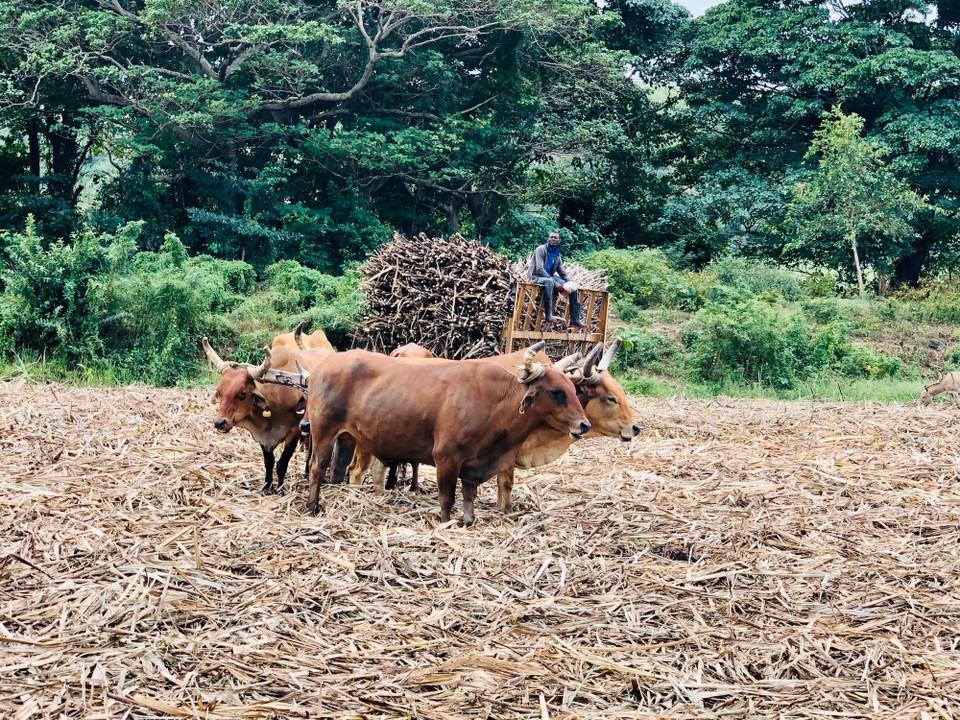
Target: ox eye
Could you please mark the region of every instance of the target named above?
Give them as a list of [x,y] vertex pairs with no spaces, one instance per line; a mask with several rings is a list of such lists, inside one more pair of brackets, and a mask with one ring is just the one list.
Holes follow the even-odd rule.
[[617,400],[615,397],[611,396],[606,396],[606,401],[612,404],[617,404]]
[[245,399],[247,394],[246,393],[245,391],[241,391],[238,395],[238,399],[242,401],[243,400]]
[[566,396],[562,389],[556,388],[552,388],[549,392],[551,398],[558,404],[565,404],[566,400]]

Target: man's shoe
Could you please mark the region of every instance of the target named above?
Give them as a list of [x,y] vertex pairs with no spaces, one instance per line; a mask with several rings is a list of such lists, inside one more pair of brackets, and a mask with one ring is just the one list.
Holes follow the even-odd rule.
[[571,321],[569,325],[573,328],[580,330],[586,329],[588,327],[580,321]]

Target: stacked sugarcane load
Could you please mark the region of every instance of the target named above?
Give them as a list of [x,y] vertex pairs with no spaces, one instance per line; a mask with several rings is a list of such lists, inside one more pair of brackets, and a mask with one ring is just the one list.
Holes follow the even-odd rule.
[[[492,356],[500,352],[504,321],[511,315],[517,282],[526,279],[527,267],[524,261],[513,262],[482,244],[455,234],[448,239],[431,237],[421,234],[410,240],[398,234],[371,256],[363,269],[363,288],[368,310],[355,336],[357,347],[385,353],[410,342],[424,346],[440,357],[462,359]],[[602,273],[590,271],[571,263],[566,263],[568,274],[582,288],[606,288]]]

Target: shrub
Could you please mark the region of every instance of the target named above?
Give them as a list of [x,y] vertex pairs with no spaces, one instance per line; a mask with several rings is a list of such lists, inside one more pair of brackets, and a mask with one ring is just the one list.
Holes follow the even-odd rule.
[[684,328],[684,343],[689,347],[691,367],[699,378],[712,382],[732,381],[746,383],[756,383],[782,389],[791,388],[796,380],[795,368],[797,360],[776,313],[763,303],[752,299],[728,306],[711,303],[704,307]]
[[901,371],[902,363],[900,359],[865,346],[853,345],[839,362],[839,371],[845,375],[855,377],[880,378],[888,378],[897,376]]
[[960,345],[957,345],[946,355],[945,359],[944,372],[951,372],[960,369]]
[[675,271],[662,253],[654,250],[635,250],[605,249],[585,255],[582,264],[591,269],[606,269],[610,291],[616,300],[645,308],[660,305],[675,306],[692,310],[700,304],[696,291],[687,281],[683,274]]
[[661,333],[640,329],[630,328],[621,333],[620,337],[623,341],[623,346],[614,359],[613,366],[615,370],[625,370],[629,368],[647,368],[657,371],[661,371],[665,363],[674,359],[679,351],[677,344]]
[[218,260],[204,256],[188,258],[182,244],[175,236],[168,234],[160,253],[138,253],[134,260],[134,272],[105,275],[94,283],[93,313],[100,325],[98,336],[105,359],[145,380],[164,385],[172,384],[182,379],[196,376],[199,363],[198,340],[208,334],[220,347],[236,345],[237,331],[222,317],[242,302],[243,297],[232,290],[232,286],[243,286],[252,276],[253,268],[245,263]]
[[801,288],[804,294],[812,298],[830,298],[836,295],[836,278],[828,273],[818,270],[804,277],[801,283]]
[[40,351],[62,350],[74,358],[84,356],[91,335],[96,333],[96,323],[90,315],[88,290],[91,282],[106,269],[107,259],[102,239],[89,232],[81,232],[68,243],[58,241],[44,248],[32,217],[28,217],[24,232],[6,234],[3,238],[7,256],[6,268],[2,274],[3,291],[0,295],[0,340],[3,348],[28,348]]
[[803,301],[801,305],[804,313],[814,319],[817,323],[824,324],[831,323],[839,317],[841,312],[839,302],[834,298],[816,298]]
[[802,283],[804,279],[800,273],[768,265],[760,261],[737,256],[728,256],[710,263],[707,268],[715,277],[715,282],[720,285],[724,285],[744,291],[752,295],[758,295],[762,293],[774,293],[789,301],[799,300],[804,294]]
[[614,310],[617,316],[622,320],[626,322],[631,322],[636,320],[642,315],[642,310],[628,300],[619,300],[614,302]]

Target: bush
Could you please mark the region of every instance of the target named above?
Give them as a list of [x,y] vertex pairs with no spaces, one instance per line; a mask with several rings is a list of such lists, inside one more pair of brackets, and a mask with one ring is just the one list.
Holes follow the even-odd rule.
[[698,378],[712,382],[730,381],[750,384],[755,383],[781,389],[791,388],[796,380],[797,359],[776,313],[763,303],[755,300],[747,300],[728,306],[711,303],[704,307],[684,328],[684,342],[690,350],[689,364]]
[[768,265],[760,261],[737,256],[728,256],[710,263],[706,269],[715,276],[715,282],[720,285],[724,285],[744,291],[752,295],[758,295],[762,293],[773,293],[789,301],[795,301],[804,296],[803,283],[805,279],[800,273]]
[[804,277],[801,283],[801,288],[804,294],[812,298],[830,298],[836,296],[836,278],[828,273],[818,270]]
[[177,237],[168,234],[160,253],[138,253],[134,259],[134,272],[106,274],[94,284],[93,314],[100,322],[98,335],[105,360],[155,384],[168,385],[197,375],[199,364],[198,340],[206,334],[220,347],[234,345],[237,340],[237,331],[224,321],[223,316],[242,302],[243,298],[231,288],[242,287],[252,278],[253,268],[245,263],[218,260],[205,256],[188,258],[184,247]]
[[677,344],[661,333],[640,329],[630,329],[621,332],[620,337],[623,341],[623,346],[613,361],[613,367],[616,372],[632,368],[645,368],[657,371],[663,371],[664,364],[674,359],[679,351]]
[[957,345],[946,355],[945,359],[944,372],[951,372],[960,369],[960,345]]
[[103,240],[86,231],[73,237],[70,243],[58,241],[44,249],[33,219],[29,217],[23,232],[4,234],[3,241],[7,256],[6,268],[2,274],[3,291],[0,297],[0,348],[26,348],[41,351],[59,349],[73,358],[84,357],[92,335],[96,334],[97,323],[90,315],[88,290],[92,281],[106,269],[108,262]]
[[831,323],[839,317],[841,312],[839,302],[834,298],[815,298],[817,299],[805,300],[800,304],[805,314],[813,318],[817,323],[824,324]]
[[643,308],[658,306],[672,306],[693,310],[701,304],[694,288],[682,274],[673,269],[664,255],[657,250],[630,250],[606,249],[584,255],[583,264],[590,269],[606,269],[610,291],[616,300]]
[[900,359],[879,351],[874,350],[865,346],[853,345],[839,363],[839,371],[846,376],[872,378],[889,378],[898,376],[902,368],[902,363]]

